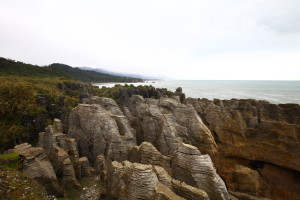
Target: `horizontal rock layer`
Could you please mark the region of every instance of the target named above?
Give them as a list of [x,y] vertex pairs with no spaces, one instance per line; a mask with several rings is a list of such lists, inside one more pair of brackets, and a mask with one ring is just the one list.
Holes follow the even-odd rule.
[[[216,159],[216,164],[220,174],[224,179],[229,189],[254,195],[269,197],[276,199],[300,199],[300,187],[294,187],[300,184],[299,180],[291,177],[297,177],[300,170],[300,106],[296,104],[271,104],[265,101],[247,100],[217,100],[197,99],[187,98],[187,104],[192,105],[207,125],[213,134],[217,143],[219,155]],[[271,170],[263,169],[271,165],[282,175],[276,176]],[[280,181],[277,180],[280,176]]]

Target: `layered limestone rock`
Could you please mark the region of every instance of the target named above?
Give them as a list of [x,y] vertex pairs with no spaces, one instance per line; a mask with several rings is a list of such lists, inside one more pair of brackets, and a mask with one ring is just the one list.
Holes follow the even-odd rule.
[[91,174],[89,162],[87,158],[88,157],[83,157],[79,159],[79,161],[81,168],[81,176],[83,177],[87,177],[91,176]]
[[[163,169],[161,168],[154,169],[152,165],[146,165],[138,163],[132,163],[128,161],[125,161],[121,163],[114,161],[109,168],[108,175],[108,190],[111,196],[120,199],[127,199],[129,200],[142,199],[181,200],[185,199],[173,192],[173,188],[170,177],[166,178],[168,172],[163,172]],[[158,170],[160,175],[156,175],[155,171]],[[163,184],[167,182],[167,185]]]
[[[62,184],[65,188],[80,188],[80,185],[77,180],[76,175],[80,178],[79,171],[78,153],[75,141],[74,139],[69,138],[64,134],[57,132],[62,130],[62,125],[59,119],[55,119],[53,126],[49,125],[46,129],[46,131],[39,134],[38,146],[46,150],[47,155],[52,163],[54,169],[57,176],[61,178]],[[75,165],[75,170],[74,168]]]
[[[133,147],[129,156],[129,160],[133,162],[138,162],[144,164],[139,166],[153,166],[151,170],[155,173],[159,182],[167,188],[183,198],[188,199],[228,199],[228,195],[225,184],[217,174],[209,155],[201,155],[200,151],[196,147],[186,144],[181,143],[177,150],[171,156],[163,156],[150,142],[144,142],[139,146]],[[116,170],[124,175],[125,173],[129,173],[129,171],[124,172],[123,169],[126,164],[114,163],[112,168],[109,169],[108,180],[109,190],[116,185],[113,184],[114,179],[112,170]],[[123,194],[118,193],[113,195],[115,197]],[[127,174],[126,179],[130,179],[128,178],[133,175]],[[140,183],[134,186],[139,187],[138,185],[144,183]],[[122,186],[117,187],[122,189]],[[141,178],[145,176],[142,174]]]
[[66,152],[74,167],[75,173],[77,178],[80,178],[80,170],[81,172],[79,161],[79,153],[77,149],[77,144],[74,138],[70,138],[65,134],[60,133],[56,133],[52,136],[54,136],[54,144],[57,146],[61,148]]
[[132,148],[130,154],[128,158],[129,161],[134,162],[138,162],[144,164],[148,164],[160,166],[168,170],[170,170],[170,166],[171,158],[163,155],[150,143],[148,142],[143,142],[140,146],[136,146]]
[[[151,99],[144,99],[140,96],[133,96],[128,102],[128,107],[123,109],[130,120],[133,126],[137,131],[137,139],[138,143],[145,141],[152,143],[163,155],[171,155],[178,147],[182,142],[191,143],[205,153],[213,155],[216,153],[216,145],[212,136],[208,128],[203,123],[201,119],[193,108],[192,106],[188,106],[181,104],[178,100],[170,98],[160,98],[159,100]],[[127,108],[131,112],[128,114]]]
[[120,199],[127,199],[131,200],[136,199],[152,199],[175,200],[181,200],[185,199],[190,200],[208,200],[210,199],[207,193],[199,188],[193,187],[184,183],[174,179],[161,167],[136,163],[132,163],[128,161],[125,161],[121,163],[114,161],[108,169],[108,190],[111,196]]
[[135,131],[130,125],[128,121],[116,104],[112,99],[97,97],[92,97],[94,98],[83,100],[87,103],[98,103],[96,104],[81,104],[72,111],[69,117],[69,127],[68,136],[72,137],[76,139],[81,158],[82,157],[87,157],[91,164],[94,164],[97,156],[103,154],[107,159],[119,161],[126,160],[131,146],[136,146]]
[[45,132],[43,132],[39,133],[39,138],[38,145],[39,147],[43,147],[48,157],[49,156],[50,156],[52,150],[53,144],[53,137],[54,131],[52,127],[53,126],[49,126],[45,128]]
[[56,195],[57,196],[61,196],[63,192],[58,183],[57,177],[51,163],[48,158],[46,153],[44,149],[39,147],[33,147],[27,143],[23,143],[25,144],[17,145],[13,150],[13,152],[17,152],[20,156],[22,161],[22,171],[29,177],[36,180],[37,182],[45,188],[48,194]]
[[84,99],[83,102],[85,104],[96,104],[100,105],[105,109],[111,113],[113,115],[123,116],[123,112],[122,112],[117,104],[114,100],[110,98],[107,98],[94,96],[93,97]]
[[179,125],[187,128],[187,138],[184,134],[185,141],[189,141],[193,145],[197,147],[201,152],[206,153],[213,155],[216,153],[217,149],[214,139],[210,131],[203,122],[193,107],[188,105],[182,104],[174,99],[170,98],[161,98],[159,102],[162,112],[166,113],[171,114],[176,118],[176,121]]
[[155,193],[155,188],[159,182],[157,177],[153,170],[151,165],[144,165],[137,163],[131,163],[127,161],[120,163],[114,161],[109,169],[108,174],[108,190],[112,196],[117,197],[121,199],[154,199]]
[[[69,137],[74,137],[77,143],[80,156],[86,157],[79,160],[82,174],[84,163],[89,161],[95,167],[97,172],[104,175],[108,187],[108,191],[111,196],[122,199],[180,199],[184,198],[191,199],[228,199],[226,187],[216,172],[209,156],[200,154],[199,148],[208,153],[215,155],[217,149],[212,135],[192,106],[187,106],[172,98],[150,99],[144,99],[140,96],[134,96],[128,102],[128,107],[122,108],[126,116],[112,99],[97,97],[82,100],[85,104],[81,104],[72,111],[69,118]],[[197,144],[197,147],[182,143]],[[182,182],[173,182],[173,177]],[[136,146],[136,137],[140,146]],[[176,192],[181,193],[181,198]],[[181,176],[185,174],[188,178]],[[107,177],[105,174],[108,168]],[[174,190],[174,183],[177,190]]]
[[100,172],[104,170],[107,170],[107,166],[105,158],[103,154],[99,155],[96,157],[95,165],[94,163],[94,168],[96,172]]
[[[300,134],[300,106],[295,104],[276,105],[265,102],[250,100],[234,100],[222,101],[220,100],[210,101],[206,99],[187,99],[187,103],[192,104],[202,117],[203,116],[211,131],[215,133],[216,139],[220,144],[220,152],[227,156],[232,156],[242,158],[249,160],[263,161],[295,170],[300,171],[300,148],[299,144]],[[294,115],[290,115],[291,110],[293,110]]]
[[191,186],[201,189],[207,193],[210,199],[221,200],[225,199],[229,199],[227,191],[225,184],[222,180],[217,173],[209,156],[210,155],[201,155],[200,151],[196,147],[186,144],[182,144],[174,154],[173,153],[172,167],[175,179],[182,181]]
[[54,145],[53,148],[50,159],[57,175],[58,176],[62,178],[62,183],[65,188],[80,188],[80,184],[78,182],[76,178],[74,167],[72,164],[71,160],[69,157],[69,156],[64,149],[59,147],[56,145]]
[[208,194],[202,190],[198,188],[193,187],[189,185],[185,184],[185,182],[181,182],[177,180],[173,179],[172,181],[172,185],[174,189],[175,193],[177,193],[177,194],[185,199],[192,200],[209,200]]
[[[219,160],[216,164],[220,174],[225,180],[228,186],[236,189],[241,192],[246,191],[250,194],[255,195],[261,195],[265,197],[271,197],[275,199],[295,199],[300,198],[299,188],[289,189],[299,184],[300,182],[290,176],[298,176],[300,169],[300,147],[299,143],[300,135],[300,106],[296,104],[271,104],[265,101],[247,100],[220,100],[194,99],[188,98],[186,102],[194,107],[212,132],[218,145],[219,151]],[[244,185],[245,180],[239,175],[242,171],[235,168],[236,165],[242,165],[257,172],[249,171],[253,176],[248,181],[252,182],[254,186],[237,187],[237,185]],[[282,181],[275,181],[271,176],[275,175],[271,169],[269,172],[263,168],[272,165],[275,171],[281,174],[280,178]],[[262,179],[267,183],[262,183]],[[233,176],[239,176],[234,178]]]
[[265,195],[268,189],[267,185],[257,171],[241,165],[236,165],[231,173],[232,179],[229,183],[234,183],[232,189],[234,191],[238,191],[246,193],[252,195],[256,196],[260,196]]

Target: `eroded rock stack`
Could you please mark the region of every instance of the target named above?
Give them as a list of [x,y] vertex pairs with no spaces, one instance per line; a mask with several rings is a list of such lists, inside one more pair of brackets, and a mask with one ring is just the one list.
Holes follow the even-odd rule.
[[68,136],[76,139],[80,155],[88,158],[91,164],[94,164],[97,156],[101,154],[105,154],[107,158],[113,161],[123,161],[127,159],[130,147],[136,145],[135,131],[129,124],[129,122],[115,102],[112,99],[91,97],[93,98],[85,101],[98,104],[81,104],[72,111],[69,118],[69,127]]
[[25,144],[17,145],[13,150],[13,152],[18,152],[23,162],[22,163],[22,171],[29,177],[33,179],[37,180],[38,183],[45,188],[48,194],[53,194],[59,196],[61,196],[63,192],[59,185],[57,177],[52,165],[48,158],[46,153],[44,149],[39,147],[33,147],[27,143],[23,143]]

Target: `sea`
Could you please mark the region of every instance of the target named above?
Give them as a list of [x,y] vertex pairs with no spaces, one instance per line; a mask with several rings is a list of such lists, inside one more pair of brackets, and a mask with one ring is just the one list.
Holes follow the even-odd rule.
[[[128,84],[132,84],[136,86],[141,85],[151,85],[156,88],[166,88],[171,91],[175,91],[180,86],[187,97],[200,98],[206,98],[211,100],[216,99],[221,99],[221,100],[234,98],[239,99],[248,99],[265,100],[275,104],[286,103],[293,103],[300,104],[300,81],[278,81],[242,80],[155,80],[151,81],[146,81],[142,83],[126,83]],[[112,87],[116,84],[124,85],[124,83],[100,83],[98,84],[93,84],[100,87],[104,86],[108,87]]]

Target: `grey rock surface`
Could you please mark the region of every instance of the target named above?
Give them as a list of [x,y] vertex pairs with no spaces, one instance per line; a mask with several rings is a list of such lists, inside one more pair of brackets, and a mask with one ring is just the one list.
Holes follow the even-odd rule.
[[[99,104],[81,104],[71,112],[69,119],[69,129],[68,136],[72,137],[76,139],[80,155],[80,156],[88,158],[91,164],[94,164],[97,156],[101,154],[105,155],[106,159],[121,161],[127,159],[130,147],[136,145],[135,136],[135,131],[129,125],[127,120],[124,115],[117,116],[114,114],[122,114],[120,110],[115,107],[112,109],[108,108],[104,108]],[[117,120],[122,117],[124,119]],[[110,100],[109,103],[113,103]]]
[[51,194],[59,196],[63,194],[61,193],[63,192],[58,183],[57,177],[51,163],[48,158],[46,153],[44,149],[39,147],[32,147],[32,146],[25,143],[25,144],[18,145],[12,150],[15,152],[19,153],[20,156],[22,161],[22,171],[29,177],[36,180],[37,182],[45,188],[48,194]]

